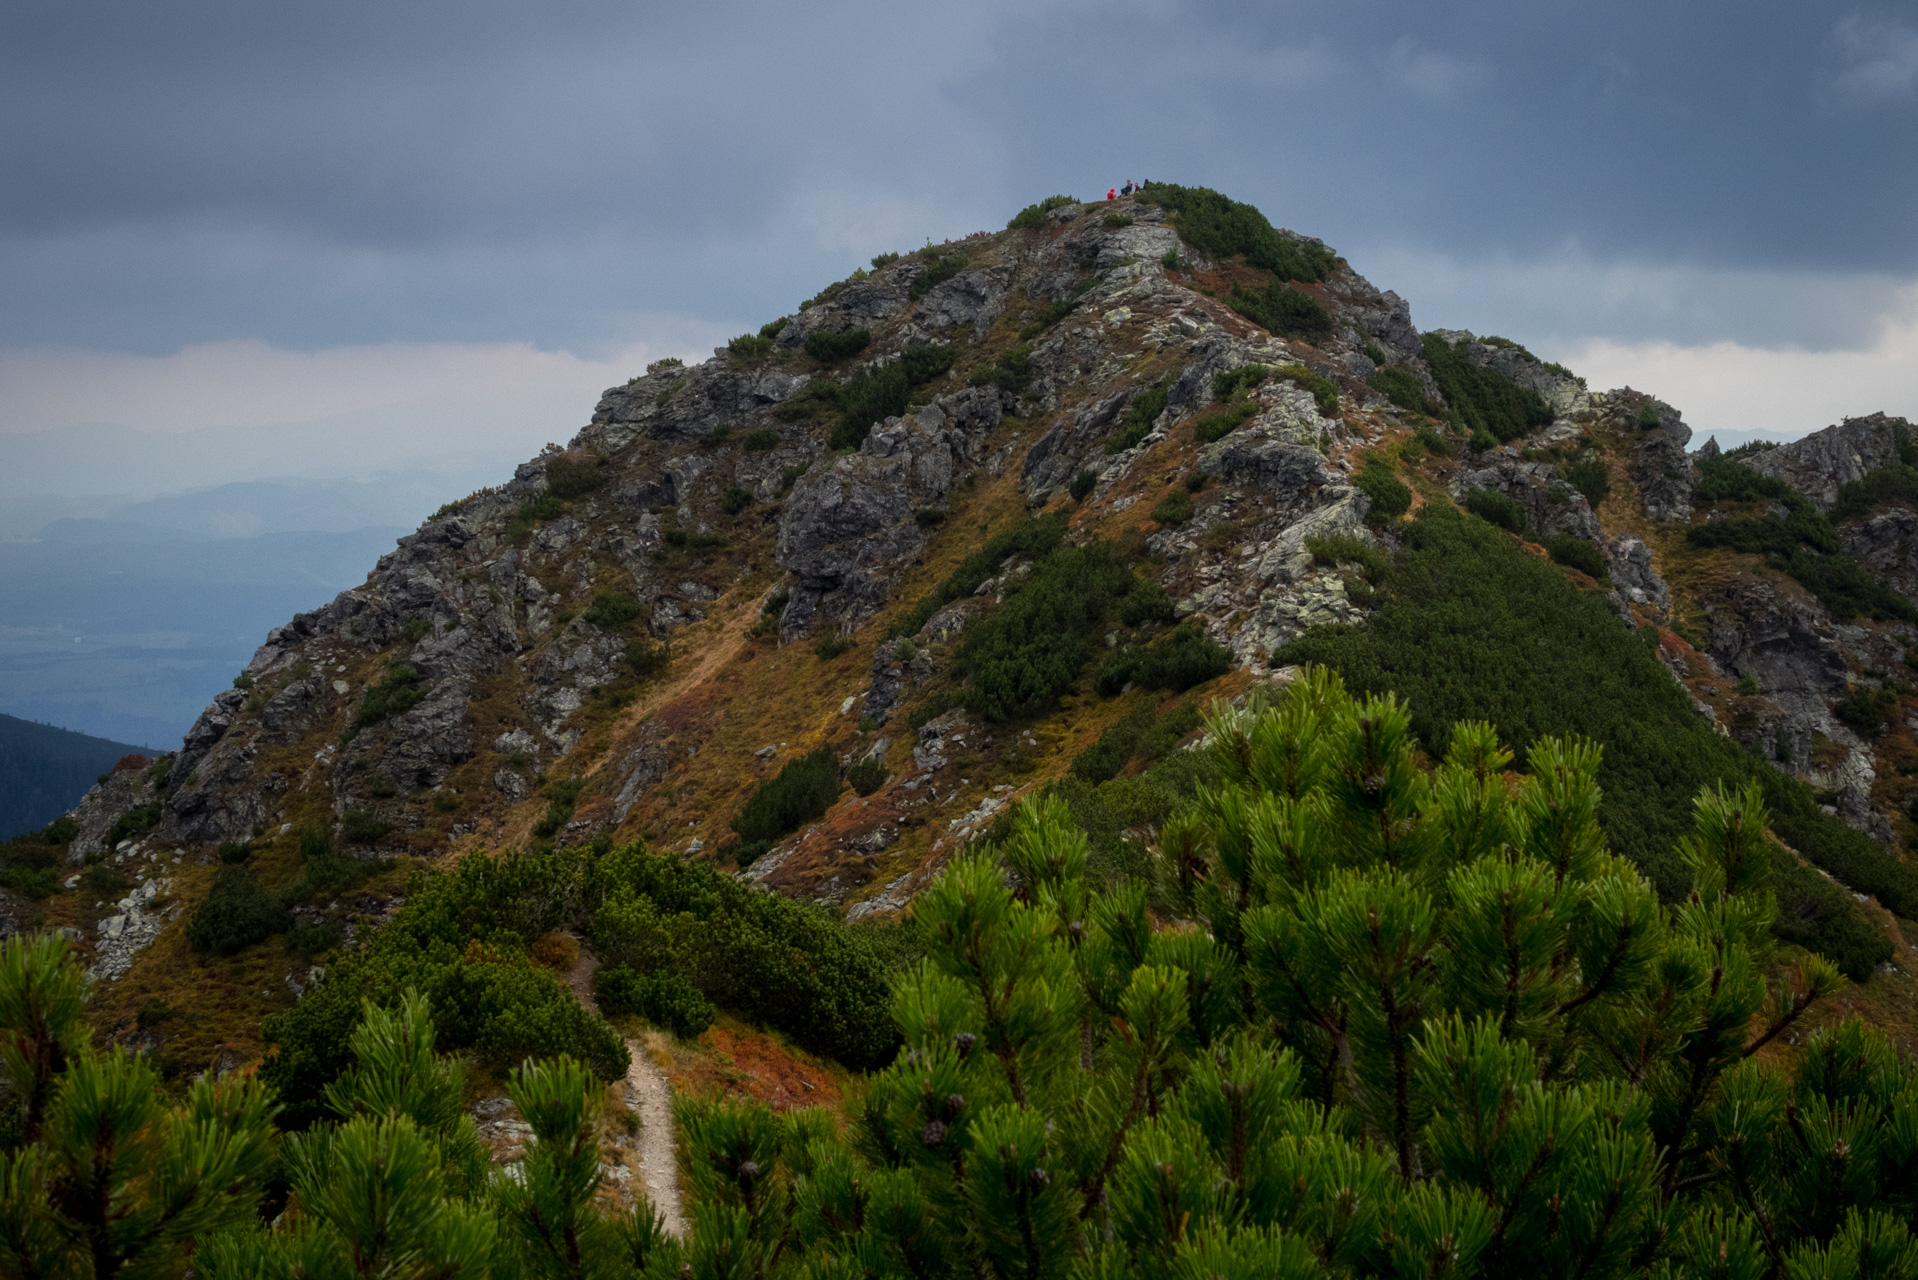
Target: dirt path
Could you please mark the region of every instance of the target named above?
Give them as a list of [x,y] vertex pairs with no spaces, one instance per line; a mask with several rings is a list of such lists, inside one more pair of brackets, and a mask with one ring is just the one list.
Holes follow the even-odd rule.
[[[628,1104],[641,1121],[638,1142],[638,1169],[647,1197],[663,1221],[666,1234],[683,1239],[686,1229],[678,1185],[671,1087],[663,1071],[656,1064],[644,1039],[630,1038],[626,1041],[630,1060],[625,1082]],[[583,947],[568,977],[569,985],[585,1008],[598,1013],[592,989],[592,978],[601,962]]]

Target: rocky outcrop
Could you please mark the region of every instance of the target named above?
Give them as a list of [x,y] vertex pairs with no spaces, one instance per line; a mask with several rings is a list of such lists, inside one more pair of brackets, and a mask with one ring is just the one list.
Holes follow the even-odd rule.
[[[1658,626],[1668,625],[1671,619],[1672,599],[1668,585],[1655,568],[1649,547],[1636,536],[1622,534],[1612,538],[1605,549],[1609,573],[1622,606],[1635,606],[1647,615],[1647,620]],[[1633,620],[1630,607],[1623,607],[1628,622]]]
[[1918,514],[1901,506],[1877,513],[1840,529],[1842,550],[1862,561],[1883,580],[1910,600],[1918,600]]
[[1836,504],[1841,486],[1901,460],[1896,433],[1910,429],[1906,420],[1878,413],[1865,417],[1853,418],[1785,444],[1739,456],[1739,461],[1764,474],[1782,479],[1811,501],[1818,510],[1828,512]]
[[875,427],[858,450],[800,478],[781,514],[776,551],[779,562],[792,576],[790,599],[780,624],[783,637],[807,636],[822,622],[844,627],[870,616],[883,603],[900,568],[926,544],[927,526],[917,513],[942,510],[959,475],[984,461],[982,446],[1000,419],[998,394],[981,387],[938,398],[914,416],[889,419]]
[[1473,469],[1461,468],[1450,484],[1453,497],[1462,502],[1473,489],[1494,490],[1517,501],[1524,509],[1529,527],[1540,535],[1569,534],[1604,546],[1604,533],[1585,496],[1560,477],[1551,463],[1530,462],[1507,458],[1487,467]]
[[1691,493],[1694,482],[1693,466],[1685,448],[1692,434],[1676,409],[1660,401],[1640,397],[1635,409],[1629,396],[1622,399],[1615,394],[1607,399],[1613,406],[1634,414],[1632,421],[1638,434],[1629,469],[1632,480],[1637,484],[1646,514],[1656,521],[1688,520],[1692,514]]

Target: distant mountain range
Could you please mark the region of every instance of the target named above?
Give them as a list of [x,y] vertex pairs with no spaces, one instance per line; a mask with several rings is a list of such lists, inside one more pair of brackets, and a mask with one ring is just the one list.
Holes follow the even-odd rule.
[[103,773],[127,753],[157,754],[153,749],[115,742],[0,713],[0,839],[43,827],[78,801]]

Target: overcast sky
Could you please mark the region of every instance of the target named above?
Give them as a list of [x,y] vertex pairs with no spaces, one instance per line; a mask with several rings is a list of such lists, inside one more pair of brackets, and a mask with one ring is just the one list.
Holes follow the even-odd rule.
[[583,424],[597,391],[659,354],[703,355],[726,337],[778,315],[878,252],[1000,227],[1019,206],[1055,191],[1089,197],[1130,176],[1213,186],[1337,247],[1364,275],[1408,298],[1417,325],[1504,333],[1608,386],[1629,382],[1677,404],[1697,428],[1805,430],[1880,407],[1918,417],[1918,6],[1741,0],[1737,3],[1268,3],[1065,0],[808,4],[329,0],[325,3],[10,1],[0,18],[0,433],[105,425],[177,431],[313,423],[309,451],[326,452],[326,423],[380,421],[393,441],[528,451]]

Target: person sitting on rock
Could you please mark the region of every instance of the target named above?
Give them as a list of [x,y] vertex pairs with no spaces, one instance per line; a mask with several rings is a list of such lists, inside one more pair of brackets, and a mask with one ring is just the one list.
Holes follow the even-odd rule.
[[1117,198],[1115,189],[1109,189],[1106,199],[1107,201],[1111,201]]
[[1121,190],[1123,196],[1129,197],[1134,193],[1135,187],[1131,180],[1127,180]]

